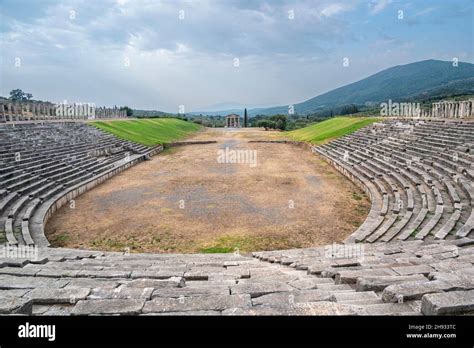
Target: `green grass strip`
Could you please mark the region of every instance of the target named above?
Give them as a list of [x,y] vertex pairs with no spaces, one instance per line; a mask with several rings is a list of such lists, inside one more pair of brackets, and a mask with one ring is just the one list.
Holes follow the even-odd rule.
[[381,120],[381,118],[371,117],[335,117],[306,127],[285,133],[285,135],[295,140],[308,142],[316,144],[322,144],[332,140],[354,132],[361,128]]
[[138,119],[122,120],[100,121],[94,121],[90,123],[94,126],[108,132],[120,138],[128,140],[148,146],[153,146],[159,144],[166,144],[183,138],[201,129],[200,125],[182,120],[173,118],[155,118],[153,119]]

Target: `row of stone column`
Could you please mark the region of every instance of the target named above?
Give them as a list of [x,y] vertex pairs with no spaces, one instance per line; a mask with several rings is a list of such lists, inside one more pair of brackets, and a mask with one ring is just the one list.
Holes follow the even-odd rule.
[[[53,120],[79,120],[96,119],[119,118],[127,118],[126,110],[122,110],[116,107],[112,108],[102,107],[97,108],[88,106],[81,104],[74,104],[68,108],[61,108],[65,105],[46,102],[8,102],[0,101],[0,123],[20,121]],[[90,110],[87,112],[74,112],[74,110]],[[68,110],[73,110],[69,112]]]
[[443,101],[432,104],[432,117],[455,118],[474,117],[474,100],[473,99],[465,101]]
[[0,122],[17,121],[25,121],[37,119],[45,120],[49,120],[54,119],[56,113],[56,109],[53,103],[31,103],[11,102],[8,103],[0,103]]

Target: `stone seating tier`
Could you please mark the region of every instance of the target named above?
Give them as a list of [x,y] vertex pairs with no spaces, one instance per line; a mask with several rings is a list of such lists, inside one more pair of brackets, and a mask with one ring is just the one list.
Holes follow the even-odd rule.
[[46,202],[72,187],[89,181],[128,163],[140,159],[152,150],[148,147],[121,139],[86,124],[75,122],[64,122],[50,123],[40,123],[8,124],[0,125],[0,160],[0,242],[8,242],[12,244],[35,244],[35,238],[31,236],[30,230],[35,227],[29,223],[34,220],[35,215]]
[[[467,153],[457,153],[458,147],[472,137],[473,123],[432,122],[418,123],[408,121],[389,120],[372,127],[366,127],[350,135],[320,146],[316,151],[347,173],[347,169],[351,167],[351,174],[372,182],[370,196],[376,200],[372,207],[377,211],[367,218],[367,224],[363,224],[347,241],[385,242],[398,236],[402,239],[432,239],[455,238],[459,229],[464,234],[470,225],[472,210],[471,200],[466,193],[472,189],[472,179],[467,174],[473,167],[472,156]],[[469,221],[468,227],[462,228]],[[459,183],[464,182],[464,188]]]
[[[30,125],[0,128],[0,144],[15,143],[0,150],[0,198],[1,226],[5,226],[5,241],[40,246],[37,258],[0,258],[0,314],[67,315],[163,315],[178,314],[223,315],[461,315],[474,313],[474,241],[472,233],[474,229],[474,168],[473,164],[474,122],[424,122],[391,119],[359,130],[349,135],[312,149],[367,193],[371,201],[371,209],[365,222],[345,240],[346,244],[302,249],[256,252],[250,257],[232,254],[164,254],[129,254],[43,247],[45,239],[36,228],[57,208],[56,204],[79,192],[85,184],[107,179],[122,165],[126,151],[132,152],[132,160],[152,150],[116,139],[95,129],[86,129],[74,124],[70,129],[71,137],[60,136],[68,126]],[[337,256],[328,251],[328,247],[356,248],[359,253]],[[16,161],[13,151],[23,152],[22,160]]]

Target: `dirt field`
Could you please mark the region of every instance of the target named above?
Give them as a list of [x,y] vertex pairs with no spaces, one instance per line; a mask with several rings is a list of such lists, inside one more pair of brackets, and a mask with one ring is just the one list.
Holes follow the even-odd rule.
[[[46,227],[47,236],[53,245],[71,247],[121,251],[129,247],[131,251],[168,252],[230,252],[237,249],[241,252],[317,246],[341,241],[361,224],[369,211],[369,201],[361,191],[321,159],[303,148],[287,144],[247,143],[251,140],[276,138],[275,133],[251,129],[232,130],[222,129],[209,129],[194,136],[191,140],[218,140],[217,144],[191,145],[173,148],[120,174],[76,199],[74,210],[67,204],[51,218]],[[237,159],[233,150],[251,150],[240,154],[247,163],[228,163]]]

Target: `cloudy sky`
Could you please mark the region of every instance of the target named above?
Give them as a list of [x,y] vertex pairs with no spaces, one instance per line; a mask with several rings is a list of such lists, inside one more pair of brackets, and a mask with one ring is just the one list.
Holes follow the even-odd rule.
[[0,0],[0,95],[8,96],[10,89],[21,88],[40,100],[90,102],[100,105],[128,105],[132,107],[177,112],[180,105],[184,105],[186,111],[201,110],[219,103],[237,103],[250,106],[283,105],[302,101],[332,89],[358,80],[390,66],[428,59],[474,61],[473,34],[473,0],[344,0],[340,1],[328,0],[199,0],[187,1],[167,0],[131,1],[79,0],[61,1],[39,0]]

